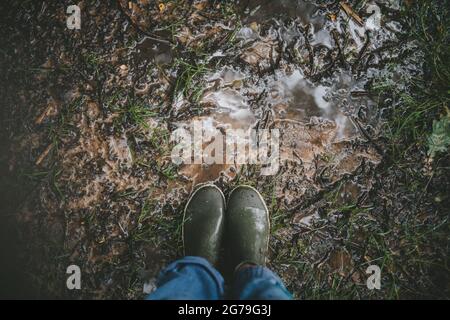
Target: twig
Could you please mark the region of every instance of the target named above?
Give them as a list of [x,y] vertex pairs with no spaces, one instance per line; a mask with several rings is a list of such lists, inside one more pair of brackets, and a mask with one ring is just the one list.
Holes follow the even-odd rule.
[[341,1],[340,4],[341,7],[349,17],[351,17],[360,27],[364,26],[364,22],[360,16],[352,9],[350,5],[343,1]]
[[47,156],[53,147],[53,143],[48,146],[47,147],[41,154],[38,158],[35,163],[35,165],[40,165],[41,163]]

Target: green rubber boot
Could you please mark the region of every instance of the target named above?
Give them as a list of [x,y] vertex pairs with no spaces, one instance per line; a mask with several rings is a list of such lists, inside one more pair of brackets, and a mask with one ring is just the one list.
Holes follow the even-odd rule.
[[227,235],[226,240],[226,245],[228,249],[228,260],[229,267],[236,269],[239,265],[247,263],[261,265],[265,265],[267,256],[270,231],[269,214],[267,207],[262,197],[258,191],[252,187],[243,185],[236,187],[231,193],[227,204],[226,221],[226,231]]
[[192,193],[185,207],[182,232],[183,236],[183,242],[185,255],[192,256],[199,256],[208,260],[211,264],[216,265],[218,261],[224,226],[225,199],[221,190],[217,186],[210,184],[200,186]]

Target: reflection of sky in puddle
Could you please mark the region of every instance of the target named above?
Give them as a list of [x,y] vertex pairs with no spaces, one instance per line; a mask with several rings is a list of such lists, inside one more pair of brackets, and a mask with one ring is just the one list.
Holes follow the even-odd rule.
[[248,1],[241,1],[241,6],[246,9],[244,12],[245,16],[244,23],[259,22],[263,22],[276,16],[280,16],[294,18],[300,18],[303,24],[312,22],[311,23],[315,24],[319,27],[323,20],[315,14],[317,8],[315,4],[301,0],[277,0],[279,1],[267,0],[252,1],[246,0]]
[[170,44],[166,41],[158,41],[150,37],[145,37],[136,44],[133,53],[132,52],[135,61],[140,62],[147,59],[153,59],[158,64],[167,64],[171,63],[172,59],[172,54]]
[[[310,117],[321,117],[335,122],[337,126],[337,139],[350,138],[354,133],[354,128],[352,124],[344,113],[351,97],[350,90],[354,84],[350,76],[343,75],[333,80],[329,86],[315,85],[308,81],[298,69],[288,74],[284,71],[278,70],[273,74],[265,76],[255,84],[250,81],[244,84],[245,74],[228,66],[215,73],[207,76],[208,82],[214,84],[203,97],[201,102],[213,105],[211,116],[218,125],[226,125],[232,128],[238,128],[249,129],[255,122],[258,116],[254,113],[270,107],[274,112],[275,118],[309,122]],[[256,110],[252,110],[247,96],[248,92],[260,94],[264,91],[268,93],[260,102]]]
[[274,107],[277,117],[281,119],[297,120],[305,122],[308,122],[311,117],[321,117],[335,122],[338,130],[337,137],[339,139],[350,137],[353,133],[353,126],[339,106],[346,102],[342,101],[343,97],[333,97],[333,92],[340,86],[345,86],[344,92],[348,92],[351,83],[351,79],[345,79],[328,87],[323,85],[314,85],[304,78],[299,70],[295,70],[289,76],[281,72],[277,73],[275,77],[268,82],[271,83],[270,92],[270,102]]

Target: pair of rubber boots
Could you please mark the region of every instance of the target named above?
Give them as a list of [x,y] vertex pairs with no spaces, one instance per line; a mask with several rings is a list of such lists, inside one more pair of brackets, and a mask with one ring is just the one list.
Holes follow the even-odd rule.
[[237,187],[231,191],[227,203],[221,190],[216,185],[208,184],[199,187],[193,192],[188,201],[184,212],[183,239],[185,255],[203,257],[216,267],[223,258],[223,269],[231,271],[244,264],[265,265],[268,250],[269,234],[269,213],[266,205],[260,193],[252,187],[243,185]]

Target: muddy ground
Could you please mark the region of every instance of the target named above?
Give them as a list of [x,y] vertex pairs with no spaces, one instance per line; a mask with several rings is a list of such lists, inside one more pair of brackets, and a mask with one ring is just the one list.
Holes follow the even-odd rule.
[[[264,1],[85,1],[76,2],[81,9],[81,30],[69,30],[66,25],[68,1],[21,1],[2,9],[3,38],[2,61],[2,188],[9,233],[14,241],[8,251],[16,253],[9,269],[17,269],[32,297],[108,298],[137,299],[153,289],[156,275],[162,267],[182,254],[180,235],[183,207],[194,185],[211,180],[226,192],[239,183],[251,184],[261,191],[271,211],[271,232],[269,266],[277,272],[297,298],[387,298],[444,296],[448,291],[446,257],[434,243],[443,239],[428,239],[419,243],[398,229],[410,214],[426,225],[441,227],[446,215],[414,204],[421,190],[409,194],[394,182],[401,172],[380,173],[386,162],[384,111],[395,104],[373,89],[391,85],[406,92],[409,79],[422,75],[422,54],[412,38],[406,37],[400,14],[402,3],[394,1]],[[179,128],[188,128],[195,119],[211,129],[280,129],[281,166],[276,175],[262,175],[260,165],[175,165],[171,160],[171,133]],[[66,268],[73,263],[82,269],[82,290],[66,290]],[[375,264],[382,269],[382,290],[367,290],[367,266]],[[424,270],[410,258],[420,251],[421,258],[430,262]],[[423,277],[414,277],[417,267]],[[427,167],[418,161],[419,171]]]

